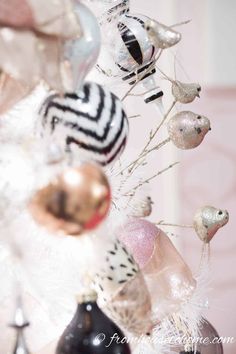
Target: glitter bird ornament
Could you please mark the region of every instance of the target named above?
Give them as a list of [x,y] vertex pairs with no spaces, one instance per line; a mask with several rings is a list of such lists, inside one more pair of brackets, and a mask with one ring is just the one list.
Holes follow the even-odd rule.
[[139,218],[143,217],[147,217],[151,215],[153,202],[150,196],[143,196],[139,198],[137,198],[137,200],[131,208],[130,215],[130,216]]
[[195,83],[185,83],[178,81],[172,81],[172,93],[176,101],[182,103],[182,104],[186,104],[190,103],[194,101],[196,97],[200,98],[201,87],[199,84]]
[[104,166],[110,164],[118,158],[122,152],[126,144],[128,136],[128,120],[125,112],[123,109],[121,101],[111,92],[106,88],[94,83],[85,83],[82,88],[78,93],[67,93],[62,97],[57,94],[53,94],[48,97],[43,104],[39,112],[40,118],[40,129],[43,137],[49,142],[53,142],[63,150],[71,153],[73,157],[83,160],[92,160]]
[[171,47],[175,45],[180,42],[181,38],[181,34],[170,27],[167,26],[160,23],[159,22],[152,19],[149,19],[146,23],[146,29],[148,32],[149,37],[155,46],[161,49],[166,49]]
[[194,228],[198,236],[203,242],[208,243],[210,242],[218,230],[229,222],[229,214],[227,210],[218,209],[212,206],[204,206],[197,210],[194,217]]
[[200,145],[204,138],[211,128],[210,127],[210,122],[208,118],[204,116],[196,114],[190,111],[181,111],[175,115],[169,120],[168,125],[168,130],[169,136],[171,140],[175,146],[181,149],[191,149],[195,148]]

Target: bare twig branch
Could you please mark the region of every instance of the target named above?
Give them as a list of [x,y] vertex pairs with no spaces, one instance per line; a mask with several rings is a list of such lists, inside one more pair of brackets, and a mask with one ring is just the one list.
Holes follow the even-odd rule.
[[141,117],[141,115],[139,113],[138,115],[128,116],[128,119],[131,119]]
[[191,19],[189,20],[183,21],[179,23],[174,24],[174,25],[169,26],[171,27],[176,27],[180,26],[185,25],[191,22],[192,20]]
[[165,222],[161,220],[162,221],[160,221],[156,223],[155,224],[155,225],[164,226],[173,227],[188,228],[193,228],[193,225],[176,224],[174,223],[165,223]]
[[178,162],[176,162],[172,164],[162,170],[158,171],[157,173],[143,181],[140,182],[137,186],[132,189],[133,192],[134,190],[134,192],[139,188],[143,186],[143,185],[148,183],[165,172],[169,170],[175,166],[176,165],[180,163]]
[[135,170],[145,162],[144,158],[150,153],[158,150],[165,145],[170,142],[170,138],[166,138],[166,139],[162,141],[153,147],[147,150],[147,148],[144,152],[144,149],[137,158],[119,172],[119,174],[121,174],[128,170],[129,174],[133,174],[131,173]]
[[[130,168],[130,173],[134,169],[139,160],[146,156],[149,152],[154,151],[151,149],[150,151],[146,149],[148,148],[158,132],[168,117],[171,111],[175,105],[177,103],[174,100],[172,104],[166,113],[163,117],[162,121],[160,122],[154,131],[155,132],[150,132],[150,136],[148,141],[144,147],[136,160],[132,162],[121,171],[120,173],[122,173],[128,168]],[[166,139],[165,141],[160,143],[160,147],[161,147],[170,141]],[[155,151],[155,148],[154,149]],[[157,151],[157,148],[156,149]]]
[[175,99],[167,112],[164,116],[162,120],[153,133],[151,137],[150,142],[151,142],[156,135],[157,133],[160,129],[168,117],[171,111],[174,107],[176,105],[177,101]]

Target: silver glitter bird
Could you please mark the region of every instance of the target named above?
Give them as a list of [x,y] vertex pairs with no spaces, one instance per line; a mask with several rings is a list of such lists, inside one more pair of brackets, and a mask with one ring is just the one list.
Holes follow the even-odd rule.
[[229,219],[229,214],[227,210],[218,209],[212,206],[204,206],[197,210],[194,217],[194,221],[193,225],[196,232],[199,238],[206,243],[209,243],[219,229],[228,223]]
[[210,126],[210,122],[208,118],[204,116],[194,113],[190,111],[181,111],[172,117],[168,123],[168,130],[169,136],[171,140],[175,146],[181,149],[192,149],[200,145],[208,131],[211,130]]
[[143,196],[143,197],[136,201],[136,202],[132,207],[132,209],[130,215],[134,217],[141,218],[147,217],[151,215],[153,202],[150,196]]
[[196,97],[200,98],[201,86],[197,83],[185,83],[178,81],[171,80],[172,84],[172,93],[176,101],[177,101],[183,104],[187,104],[192,102],[194,101]]
[[148,33],[148,35],[150,39],[156,47],[162,49],[166,49],[171,47],[177,44],[181,39],[181,34],[171,28],[152,19],[149,19],[145,24],[146,29]]

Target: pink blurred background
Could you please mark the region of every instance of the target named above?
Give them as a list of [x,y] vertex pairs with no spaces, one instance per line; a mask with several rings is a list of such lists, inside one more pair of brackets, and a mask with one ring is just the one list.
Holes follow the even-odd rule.
[[[152,164],[159,170],[174,161],[181,161],[181,165],[152,183],[152,198],[156,201],[152,221],[162,220],[187,224],[191,224],[193,214],[198,207],[209,204],[219,208],[229,209],[230,215],[230,222],[225,228],[219,231],[211,244],[212,289],[209,295],[209,310],[204,314],[216,328],[221,336],[228,337],[234,337],[235,343],[223,345],[225,354],[236,354],[236,328],[235,322],[236,316],[236,241],[235,237],[236,221],[234,215],[236,208],[236,119],[235,115],[236,105],[236,47],[235,42],[236,24],[235,20],[236,10],[236,4],[235,0],[222,1],[218,0],[147,0],[132,0],[132,11],[145,14],[169,25],[187,20],[192,20],[189,24],[178,28],[183,35],[183,39],[176,50],[171,50],[170,54],[163,56],[160,66],[168,75],[174,76],[174,61],[176,68],[177,78],[187,82],[199,82],[202,87],[201,99],[188,106],[178,106],[178,110],[191,110],[210,117],[212,129],[201,146],[194,150],[181,152],[170,146],[165,148],[152,158]],[[144,127],[143,120],[134,119],[131,123],[131,143],[133,148],[139,148],[142,141],[146,140],[150,124],[154,125],[158,118],[153,107],[146,107],[142,102],[133,104],[131,98],[126,101],[131,114],[141,113],[148,124]],[[185,229],[167,229],[176,235],[173,239],[193,271],[197,270],[201,249],[201,243],[191,229]],[[164,80],[159,83],[166,90],[165,105],[167,108],[171,100],[168,96],[170,89],[170,84]],[[164,131],[162,138],[167,137]]]

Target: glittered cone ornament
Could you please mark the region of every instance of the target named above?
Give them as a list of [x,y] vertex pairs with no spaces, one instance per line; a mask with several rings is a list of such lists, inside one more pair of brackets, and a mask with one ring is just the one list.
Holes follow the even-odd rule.
[[152,301],[152,308],[157,322],[161,321],[164,317],[179,310],[181,304],[189,300],[195,288],[196,283],[193,278],[190,270],[168,237],[163,231],[159,229],[153,224],[145,220],[139,219],[132,219],[119,230],[119,238],[125,245],[132,254],[137,263],[139,264],[147,284]]
[[93,291],[89,291],[78,298],[78,306],[75,314],[72,320],[62,335],[57,345],[56,354],[125,354],[130,354],[131,352],[124,334],[114,322],[106,316],[98,306],[96,301],[97,295]]

